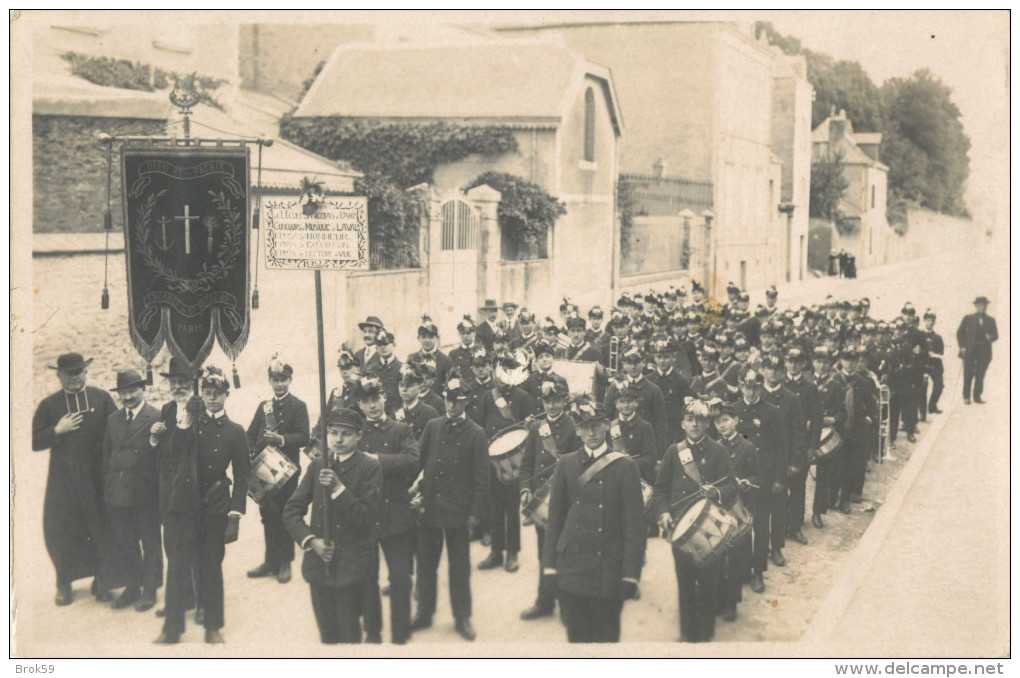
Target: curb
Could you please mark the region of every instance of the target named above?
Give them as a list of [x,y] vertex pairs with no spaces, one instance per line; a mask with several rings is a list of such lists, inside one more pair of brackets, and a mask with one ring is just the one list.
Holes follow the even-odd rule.
[[962,397],[960,388],[961,371],[958,371],[951,384],[947,384],[944,393],[953,395],[951,402],[914,450],[896,482],[844,566],[842,574],[822,601],[811,623],[800,639],[801,642],[820,643],[828,640],[866,575],[871,571],[873,562],[879,550],[885,543],[894,521],[941,432],[946,423],[959,407]]

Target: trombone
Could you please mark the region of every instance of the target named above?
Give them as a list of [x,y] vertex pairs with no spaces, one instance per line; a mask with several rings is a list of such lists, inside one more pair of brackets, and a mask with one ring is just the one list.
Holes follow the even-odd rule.
[[890,390],[887,385],[883,384],[879,386],[879,408],[878,453],[879,463],[883,463],[887,450],[890,413],[889,415]]

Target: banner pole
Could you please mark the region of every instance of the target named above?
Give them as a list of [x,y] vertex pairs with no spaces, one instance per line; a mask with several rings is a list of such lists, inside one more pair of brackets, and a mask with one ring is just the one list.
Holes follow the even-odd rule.
[[[323,468],[328,468],[329,454],[327,435],[326,386],[324,343],[324,330],[322,292],[321,271],[317,269],[314,271],[315,279],[318,363],[319,381],[320,423],[319,438],[322,442],[322,452]],[[331,545],[329,514],[329,493],[325,487],[320,485],[322,489],[322,509],[324,532],[323,536],[327,545]]]

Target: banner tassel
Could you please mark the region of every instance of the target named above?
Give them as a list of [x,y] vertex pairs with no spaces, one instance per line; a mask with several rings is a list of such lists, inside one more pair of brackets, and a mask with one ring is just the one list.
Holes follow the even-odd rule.
[[110,298],[108,288],[104,287],[102,292],[101,299],[101,310],[108,310],[110,305]]
[[151,362],[148,362],[147,365],[146,377],[146,381],[148,386],[152,386],[154,380],[152,367]]
[[232,368],[233,384],[235,389],[240,389],[241,385],[239,375],[236,367],[236,363],[233,363]]
[[259,292],[257,288],[253,292],[252,296],[251,305],[252,309],[255,310],[259,308]]

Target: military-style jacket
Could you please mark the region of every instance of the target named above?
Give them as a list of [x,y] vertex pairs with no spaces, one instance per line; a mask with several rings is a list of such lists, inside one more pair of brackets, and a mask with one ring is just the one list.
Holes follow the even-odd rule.
[[807,430],[805,423],[805,418],[798,397],[783,385],[776,390],[771,392],[766,385],[762,387],[761,398],[774,405],[779,409],[780,417],[784,427],[786,443],[788,447],[787,455],[788,463],[792,466],[803,467],[807,462],[805,441]]
[[[367,581],[374,571],[377,552],[375,526],[383,479],[379,461],[357,449],[347,460],[330,462],[345,489],[335,498],[329,497],[329,490],[319,483],[318,476],[324,465],[322,456],[313,460],[283,509],[283,521],[293,539],[306,549],[301,568],[303,578],[311,584],[340,587]],[[307,545],[312,537],[326,538],[335,545],[336,550],[330,562],[326,562]],[[323,513],[324,500],[329,502],[328,519],[328,532]],[[307,523],[305,519],[310,503],[312,507],[311,519]]]
[[823,412],[819,389],[808,375],[802,374],[798,380],[786,378],[785,387],[797,396],[805,423],[804,444],[807,449],[817,448],[820,440]]
[[289,392],[281,398],[275,398],[262,402],[256,410],[247,431],[248,444],[253,456],[259,454],[267,445],[267,441],[262,437],[267,427],[266,423],[265,406],[269,404],[277,425],[274,432],[283,436],[285,442],[281,449],[285,456],[296,463],[299,461],[300,449],[309,444],[309,418],[307,407],[304,402]]
[[410,410],[402,404],[401,407],[394,411],[393,418],[395,421],[407,424],[412,428],[415,438],[419,439],[426,423],[432,419],[440,416],[440,413],[433,407],[426,403],[423,397],[419,397],[418,401],[414,407]]
[[409,424],[396,422],[387,416],[376,422],[366,420],[357,449],[377,457],[383,474],[382,492],[376,516],[376,533],[379,539],[408,531],[413,525],[408,491],[417,476],[419,468],[419,452],[417,438]]
[[[636,412],[640,417],[652,425],[656,440],[667,440],[665,405],[662,392],[658,386],[643,375],[637,381],[629,380],[631,387],[638,391],[638,404]],[[618,396],[618,390],[615,383],[610,383],[606,393],[604,405],[606,412],[610,419],[614,419],[619,415],[616,406],[616,400]]]
[[466,524],[469,515],[480,519],[486,517],[489,500],[489,462],[486,436],[482,428],[469,419],[443,417],[434,419],[427,423],[420,440],[420,464],[423,474],[420,488],[422,493],[423,507],[422,522],[433,527],[460,527]]
[[641,478],[650,484],[654,479],[656,464],[660,457],[660,449],[652,426],[636,413],[629,421],[625,421],[619,416],[610,422],[610,436],[614,450],[620,452],[625,452],[631,456],[638,465]]
[[819,401],[822,406],[822,417],[832,417],[835,421],[833,426],[841,435],[845,432],[847,415],[845,395],[846,385],[839,372],[832,370],[823,378],[819,378]]
[[663,374],[657,369],[651,370],[646,376],[651,382],[657,385],[662,393],[664,403],[666,439],[657,441],[659,448],[678,442],[685,437],[681,426],[681,422],[685,398],[692,395],[690,381],[673,366],[668,373]]
[[[672,516],[683,513],[694,502],[688,500],[694,495],[701,491],[701,485],[712,484],[721,493],[718,498],[713,491],[709,497],[725,506],[732,505],[737,491],[729,455],[722,445],[705,436],[695,444],[689,442],[672,445],[666,450],[653,487],[652,504],[654,516],[658,517],[665,513]],[[689,448],[701,476],[700,483],[687,474],[680,460],[681,447]]]
[[[198,493],[202,514],[225,515],[230,511],[245,512],[249,463],[249,451],[247,438],[244,428],[229,419],[225,413],[218,417],[211,417],[204,410],[199,417],[199,442],[197,463]],[[180,460],[171,482],[168,510],[172,513],[189,513],[196,509],[195,500],[196,494],[191,475],[191,462],[195,453],[194,421],[188,429],[182,429],[176,426],[170,430],[171,442],[175,449],[174,456]],[[229,466],[233,478],[232,491],[226,473]]]
[[778,408],[761,397],[750,406],[742,397],[734,404],[740,421],[737,426],[737,431],[756,447],[760,464],[764,491],[769,492],[773,482],[786,482],[789,446],[787,442],[786,431]]
[[[526,441],[520,468],[521,488],[536,491],[544,482],[551,481],[553,468],[561,456],[579,448],[582,443],[576,432],[576,426],[570,414],[565,412],[555,420],[541,419],[532,422],[529,427],[529,435]],[[546,426],[555,446],[555,456],[546,449],[542,437]]]
[[554,473],[550,498],[549,517],[541,560],[542,567],[556,571],[558,590],[603,599],[620,599],[623,578],[639,581],[643,563],[646,539],[643,518],[644,512],[639,472],[636,462],[627,456],[614,461],[582,487],[579,478],[594,461],[584,447],[561,457]]

